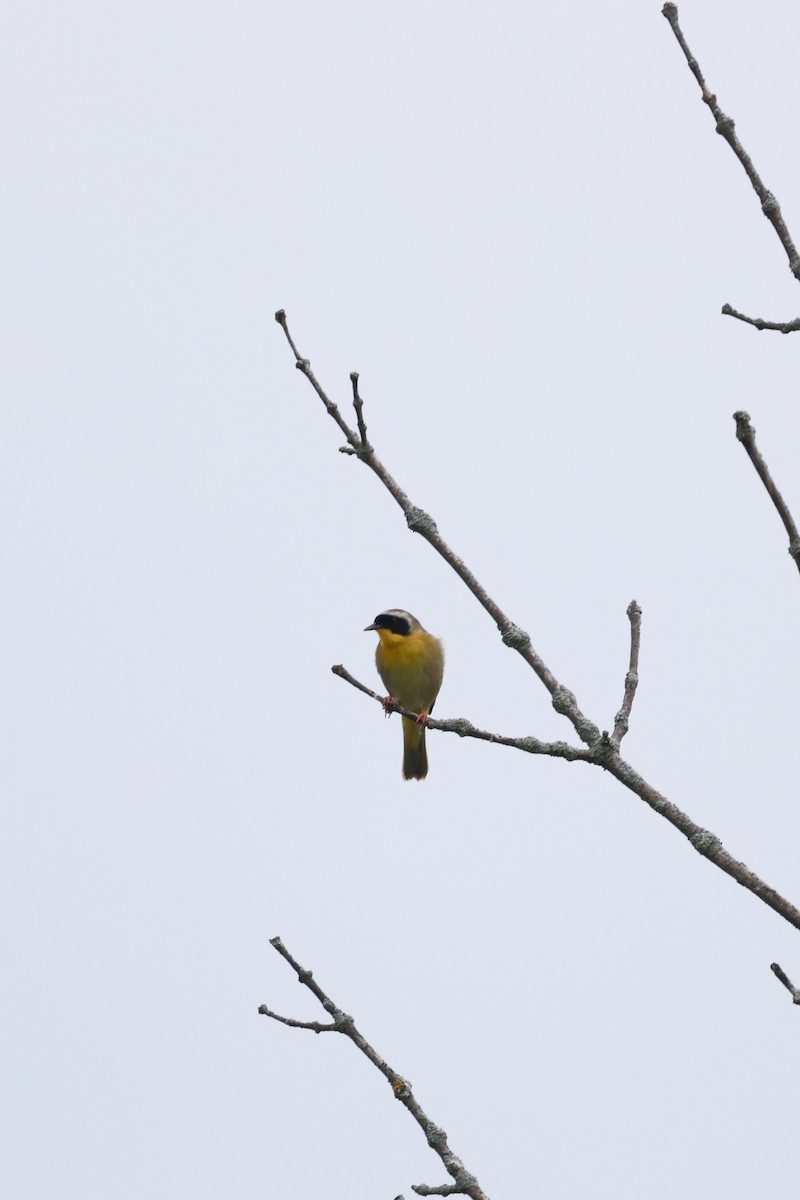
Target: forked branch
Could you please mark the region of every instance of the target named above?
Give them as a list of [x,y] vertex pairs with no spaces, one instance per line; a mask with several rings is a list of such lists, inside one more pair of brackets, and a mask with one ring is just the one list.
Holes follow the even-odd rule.
[[[581,758],[604,768],[685,836],[694,849],[754,894],[796,928],[800,929],[800,910],[763,881],[743,863],[730,854],[716,835],[695,823],[688,815],[649,784],[619,753],[619,738],[601,730],[581,712],[573,694],[561,684],[532,647],[530,637],[507,617],[460,558],[454,553],[440,535],[432,518],[414,506],[359,433],[349,427],[312,372],[309,361],[301,357],[289,333],[285,311],[280,310],[275,318],[283,328],[299,369],[306,375],[328,411],[344,434],[356,457],[370,467],[398,502],[411,529],[422,534],[459,576],[497,623],[504,643],[515,648],[532,667],[551,695],[553,707],[570,721],[581,740],[589,747],[589,755]],[[629,610],[631,625],[631,657],[623,705],[615,723],[621,736],[629,716],[634,692],[634,677],[638,678],[638,607],[634,603]],[[362,690],[369,691],[353,680],[349,680]],[[457,721],[451,731],[460,732]],[[430,727],[434,729],[439,722],[431,722]]]
[[[774,195],[768,190],[736,133],[734,120],[721,109],[716,96],[708,87],[699,64],[689,47],[678,20],[678,9],[676,3],[665,3],[661,11],[669,23],[701,90],[702,98],[712,113],[716,124],[716,130],[728,143],[744,169],[761,203],[762,212],[770,221],[786,253],[791,271],[795,278],[800,280],[800,257],[781,212],[780,206]],[[727,304],[722,309],[723,313],[744,321],[760,329],[774,329],[784,333],[795,332],[800,328],[800,322],[796,320],[782,323],[770,322],[746,317]]]
[[[466,565],[450,548],[439,533],[435,521],[419,507],[415,506],[387,470],[367,441],[365,427],[363,436],[346,424],[338,407],[327,395],[313,373],[309,360],[301,356],[289,332],[285,310],[279,310],[274,317],[282,327],[295,357],[295,365],[307,378],[347,440],[346,452],[354,454],[375,473],[403,511],[409,528],[427,540],[452,568],[495,621],[504,643],[517,651],[533,669],[552,697],[553,708],[569,718],[581,740],[587,745],[593,745],[599,734],[597,727],[584,716],[577,703],[575,696],[561,685],[532,646],[529,635],[513,623],[489,595]],[[354,401],[359,427],[363,426],[363,407],[354,384]]]
[[453,1183],[432,1187],[422,1184],[411,1186],[418,1195],[465,1195],[474,1200],[490,1200],[473,1175],[467,1171],[462,1161],[449,1147],[446,1132],[429,1118],[413,1094],[411,1083],[396,1072],[367,1041],[358,1029],[352,1017],[342,1011],[314,980],[312,972],[302,967],[293,957],[279,937],[273,937],[269,942],[295,971],[299,982],[309,989],[332,1019],[330,1023],[305,1022],[279,1016],[266,1005],[260,1005],[258,1012],[284,1024],[316,1032],[338,1032],[349,1038],[354,1044],[388,1081],[394,1095],[406,1108],[423,1131],[429,1145],[439,1157]]
[[[513,737],[489,732],[478,728],[465,718],[437,719],[428,717],[425,728],[456,734],[460,737],[472,738],[514,748],[530,754],[543,755],[573,761],[591,762],[593,758],[591,750],[574,746],[562,741],[554,742],[544,742],[532,736]],[[331,667],[332,673],[381,704],[385,714],[398,713],[415,721],[419,715],[413,711],[405,709],[392,698],[384,698],[354,677],[341,665]]]

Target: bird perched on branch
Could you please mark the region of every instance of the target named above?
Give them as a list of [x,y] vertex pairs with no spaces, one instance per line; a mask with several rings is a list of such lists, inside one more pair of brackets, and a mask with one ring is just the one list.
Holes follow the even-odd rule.
[[380,613],[366,629],[376,631],[379,639],[376,655],[376,665],[384,685],[389,693],[387,700],[393,699],[404,708],[417,714],[416,721],[403,716],[403,737],[404,743],[403,778],[421,780],[427,776],[428,766],[425,739],[425,726],[442,683],[444,663],[443,643],[423,628],[414,616],[402,609],[389,609]]

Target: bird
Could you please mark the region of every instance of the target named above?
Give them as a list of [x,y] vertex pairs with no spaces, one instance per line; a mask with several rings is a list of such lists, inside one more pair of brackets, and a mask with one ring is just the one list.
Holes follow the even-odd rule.
[[405,780],[423,780],[427,776],[428,766],[424,729],[442,683],[444,664],[444,650],[441,641],[425,629],[415,617],[405,610],[393,608],[382,611],[364,631],[377,631],[379,641],[376,651],[376,665],[380,676],[389,693],[387,701],[393,699],[403,707],[417,714],[417,721],[403,716],[403,732],[404,752],[402,773]]

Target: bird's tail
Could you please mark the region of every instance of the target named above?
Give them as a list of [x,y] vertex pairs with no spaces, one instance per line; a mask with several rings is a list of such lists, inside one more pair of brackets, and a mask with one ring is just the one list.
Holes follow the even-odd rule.
[[421,780],[427,776],[428,765],[424,727],[414,720],[404,717],[403,722],[404,753],[403,764],[403,779],[408,780],[412,779]]

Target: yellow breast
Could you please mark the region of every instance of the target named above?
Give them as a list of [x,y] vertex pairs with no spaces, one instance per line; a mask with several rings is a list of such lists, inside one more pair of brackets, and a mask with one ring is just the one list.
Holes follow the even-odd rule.
[[404,636],[382,628],[377,630],[380,639],[376,653],[376,665],[388,693],[404,707],[414,712],[430,712],[442,683],[444,656],[441,642],[425,630],[419,630]]

